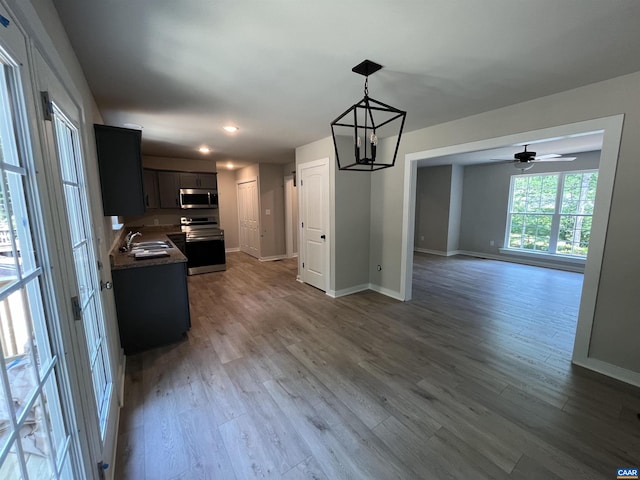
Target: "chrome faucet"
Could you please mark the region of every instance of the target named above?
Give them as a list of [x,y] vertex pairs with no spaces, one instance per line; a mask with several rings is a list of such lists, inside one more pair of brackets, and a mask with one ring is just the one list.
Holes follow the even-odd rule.
[[127,252],[131,251],[131,246],[133,239],[137,236],[143,235],[139,232],[132,233],[134,232],[130,231],[127,235],[125,239],[125,249]]

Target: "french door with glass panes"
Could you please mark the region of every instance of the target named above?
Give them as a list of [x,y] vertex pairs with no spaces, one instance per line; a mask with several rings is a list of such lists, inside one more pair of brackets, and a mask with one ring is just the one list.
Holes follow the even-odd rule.
[[[42,208],[38,198],[33,150],[34,145],[27,118],[34,113],[26,105],[33,105],[29,92],[29,74],[25,37],[11,20],[0,35],[0,479],[52,479],[80,477],[87,442],[81,440],[78,433],[81,420],[73,407],[78,375],[74,361],[69,363],[67,353],[73,354],[71,333],[58,314],[53,276],[49,261],[49,252],[44,234]],[[11,17],[0,4],[0,16]]]
[[60,253],[69,269],[66,273],[66,288],[75,306],[76,333],[79,340],[85,346],[79,360],[90,376],[85,405],[87,427],[91,429],[91,448],[94,465],[100,462],[110,463],[113,453],[118,403],[114,381],[117,374],[115,367],[117,363],[118,347],[115,343],[119,333],[105,322],[102,298],[100,273],[98,269],[97,249],[79,131],[80,110],[37,51],[34,51],[40,90],[47,92],[46,101],[50,118],[43,121],[47,147],[47,182],[50,187],[51,197],[57,206],[58,233],[68,248],[61,249]]

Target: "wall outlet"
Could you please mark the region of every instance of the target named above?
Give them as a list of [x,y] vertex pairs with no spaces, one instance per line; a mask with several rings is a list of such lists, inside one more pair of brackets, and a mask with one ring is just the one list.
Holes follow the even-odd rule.
[[424,241],[424,236],[420,236],[420,240],[423,241]]
[[494,246],[495,243],[494,240],[490,240],[489,244],[491,245],[489,246]]
[[153,219],[153,224],[155,225],[159,225],[159,220],[156,218]]
[[271,210],[270,209],[266,209],[265,212],[266,215],[270,215],[271,214]]

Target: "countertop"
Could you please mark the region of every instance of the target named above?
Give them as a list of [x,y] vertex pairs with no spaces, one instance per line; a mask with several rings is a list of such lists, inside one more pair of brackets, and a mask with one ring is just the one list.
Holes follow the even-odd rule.
[[188,260],[168,237],[167,234],[181,234],[180,227],[167,226],[162,227],[126,228],[121,235],[123,239],[129,231],[140,231],[142,235],[135,238],[133,243],[147,241],[166,241],[172,245],[172,248],[164,249],[169,254],[168,256],[143,259],[135,259],[131,253],[127,252],[120,252],[118,248],[122,245],[123,240],[117,242],[116,246],[110,253],[111,270],[115,270],[178,263],[184,263]]

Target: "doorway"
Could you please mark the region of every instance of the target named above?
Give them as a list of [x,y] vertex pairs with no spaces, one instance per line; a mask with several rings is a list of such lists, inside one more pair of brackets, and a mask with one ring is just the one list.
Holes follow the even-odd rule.
[[403,209],[403,228],[401,294],[406,301],[412,298],[412,290],[413,262],[417,168],[419,163],[437,157],[489,149],[511,144],[524,143],[535,138],[549,138],[573,135],[600,130],[604,132],[597,189],[598,193],[596,200],[588,257],[586,264],[572,362],[618,378],[618,373],[606,370],[602,365],[597,365],[589,359],[588,353],[603,255],[606,232],[623,122],[623,114],[583,122],[463,144],[410,154],[405,157],[405,195]]
[[293,174],[284,178],[285,182],[284,187],[285,217],[285,230],[286,252],[287,258],[292,258],[298,256],[298,238],[299,234],[298,223],[298,204],[296,180]]
[[45,169],[50,201],[55,207],[53,212],[56,234],[65,248],[58,248],[58,255],[65,268],[59,287],[71,301],[73,313],[72,327],[80,349],[76,359],[85,374],[81,380],[82,400],[87,427],[90,432],[91,463],[95,469],[99,462],[110,464],[113,457],[119,405],[116,385],[118,358],[120,353],[117,330],[106,321],[100,272],[102,262],[100,258],[95,225],[90,205],[90,196],[79,127],[81,123],[81,110],[59,81],[38,51],[34,51],[39,90],[48,94],[42,103],[47,102],[49,118],[43,118],[43,128],[47,151],[47,163]]

